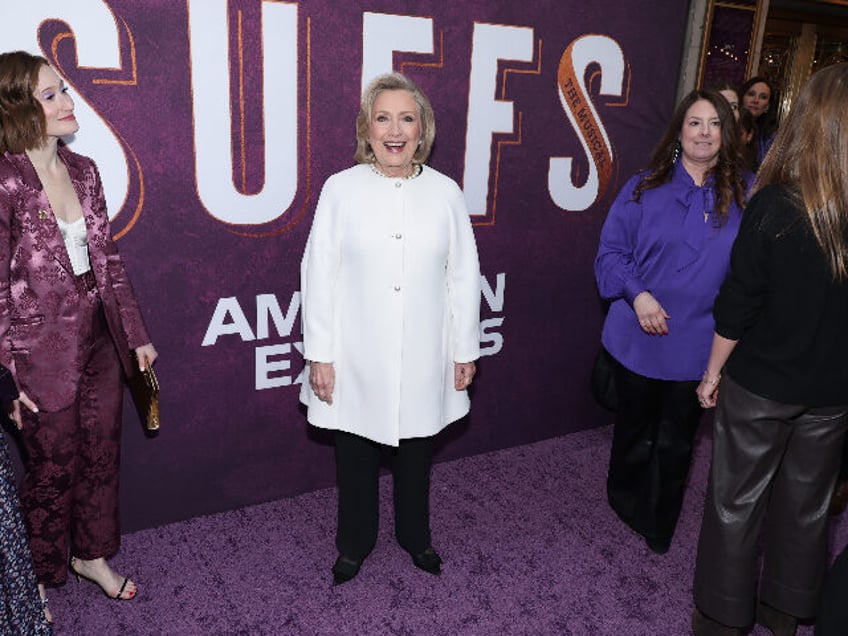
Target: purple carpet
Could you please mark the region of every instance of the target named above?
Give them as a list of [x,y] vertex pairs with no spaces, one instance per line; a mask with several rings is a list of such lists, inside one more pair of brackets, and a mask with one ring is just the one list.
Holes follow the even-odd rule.
[[[438,464],[433,469],[432,525],[435,545],[445,560],[443,576],[437,578],[415,569],[393,538],[390,476],[381,479],[381,528],[378,543],[356,580],[334,589],[329,571],[334,559],[335,494],[332,489],[126,535],[113,567],[134,577],[141,591],[131,603],[107,600],[92,583],[72,581],[50,595],[58,635],[339,635],[343,634],[417,636],[439,635],[678,636],[690,633],[691,581],[710,447],[706,426],[699,437],[689,489],[673,545],[667,555],[655,556],[634,533],[617,520],[605,502],[604,484],[612,427],[603,427],[520,447]],[[833,524],[832,544],[839,549],[848,541],[848,513]],[[798,634],[810,636],[814,629],[805,625]],[[767,636],[758,626],[750,636]]]

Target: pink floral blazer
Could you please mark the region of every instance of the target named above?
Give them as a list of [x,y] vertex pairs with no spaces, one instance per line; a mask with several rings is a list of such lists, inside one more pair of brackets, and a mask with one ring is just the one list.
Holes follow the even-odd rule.
[[[76,367],[80,333],[73,323],[79,316],[80,298],[66,247],[42,185],[26,154],[3,153],[0,157],[0,363],[11,370],[18,386],[43,410],[56,411],[70,406],[76,398],[78,381],[82,370]],[[111,236],[102,184],[95,164],[91,159],[77,154],[60,144],[59,155],[65,163],[82,208],[87,230],[90,262],[110,332],[127,376],[133,373],[130,350],[150,342],[135,296],[115,243]]]

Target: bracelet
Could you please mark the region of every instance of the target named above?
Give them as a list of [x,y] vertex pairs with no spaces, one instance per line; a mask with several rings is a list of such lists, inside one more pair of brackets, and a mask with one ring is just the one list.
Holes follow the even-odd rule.
[[707,380],[707,374],[705,373],[703,378],[702,381],[703,382],[711,386],[717,386],[721,379],[721,374],[720,374],[715,378],[711,380]]

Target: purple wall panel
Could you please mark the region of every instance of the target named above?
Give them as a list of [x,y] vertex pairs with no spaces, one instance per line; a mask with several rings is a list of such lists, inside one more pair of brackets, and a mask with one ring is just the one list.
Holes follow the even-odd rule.
[[[284,315],[299,287],[298,265],[321,185],[328,175],[351,165],[364,51],[382,42],[371,33],[363,39],[363,12],[399,15],[398,2],[306,0],[296,3],[237,0],[228,3],[229,30],[219,47],[230,47],[228,70],[192,81],[204,44],[192,39],[192,26],[214,34],[216,24],[199,24],[209,7],[226,5],[220,0],[118,0],[86,3],[111,9],[121,49],[121,69],[77,68],[78,25],[86,18],[55,16],[48,1],[28,48],[41,47],[72,84],[79,108],[86,103],[114,132],[128,161],[129,185],[112,210],[120,247],[160,354],[163,426],[157,438],[147,439],[127,406],[122,473],[123,527],[131,530],[308,491],[334,483],[333,450],[327,434],[309,428],[297,399],[299,384],[257,390],[255,353],[260,347],[278,346],[274,361],[288,361],[292,368],[272,373],[295,381],[303,363],[296,349],[300,334],[299,314],[290,333],[279,334],[272,321],[266,338],[257,325],[257,296],[272,294]],[[470,417],[449,427],[441,437],[440,460],[529,442],[610,422],[610,417],[593,405],[588,390],[589,369],[598,345],[602,313],[591,268],[607,206],[624,180],[644,163],[672,109],[687,9],[679,0],[631,0],[615,3],[544,0],[532,3],[486,0],[452,3],[420,0],[407,13],[427,20],[433,53],[395,52],[391,60],[420,84],[432,99],[439,131],[430,164],[467,187],[465,169],[467,128],[490,115],[473,105],[475,77],[487,77],[475,55],[484,49],[481,24],[506,29],[488,45],[502,46],[515,28],[530,39],[530,59],[497,62],[494,99],[512,104],[511,132],[489,135],[488,186],[484,209],[472,210],[483,275],[495,292],[499,273],[504,284],[492,307],[484,298],[482,319],[488,320],[484,345],[491,354],[481,360]],[[286,173],[296,175],[296,191],[272,220],[248,225],[215,217],[240,210],[203,201],[194,152],[207,167],[223,159],[202,149],[216,133],[229,138],[235,182],[247,193],[258,193]],[[263,65],[262,56],[272,50],[261,29],[271,23],[267,9],[296,9],[297,112],[263,109],[263,76],[279,70],[279,55]],[[547,182],[551,157],[573,157],[572,178],[580,186],[600,159],[589,162],[577,129],[599,149],[605,132],[609,157],[597,193],[586,206],[555,201]],[[221,334],[213,345],[201,345],[221,299],[234,297],[256,339]],[[589,87],[582,99],[574,97],[576,124],[572,125],[560,100],[561,56],[574,41],[589,34],[588,51],[574,49],[575,82]],[[296,166],[267,167],[264,143],[296,145]],[[297,122],[296,139],[264,138],[281,117]],[[231,120],[210,129],[204,118],[222,104],[231,106]],[[96,145],[87,145],[85,126],[71,146],[105,163]],[[15,28],[15,8],[5,19],[0,31]],[[603,77],[618,77],[613,91],[602,86]],[[587,115],[586,102],[594,103],[596,117]],[[38,2],[20,12],[40,11]],[[583,67],[578,59],[600,60]],[[270,89],[290,92],[290,84]]]

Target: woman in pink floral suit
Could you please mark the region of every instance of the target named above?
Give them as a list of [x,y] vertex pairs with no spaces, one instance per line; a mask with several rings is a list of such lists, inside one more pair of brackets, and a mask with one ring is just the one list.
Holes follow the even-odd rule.
[[136,585],[113,571],[105,560],[117,552],[120,540],[118,508],[119,447],[123,389],[122,371],[132,374],[130,350],[134,349],[142,369],[158,356],[146,331],[134,294],[110,231],[101,181],[94,162],[67,149],[60,138],[78,131],[73,102],[63,82],[45,59],[19,51],[0,55],[0,364],[12,371],[20,393],[11,410],[26,452],[26,471],[20,494],[41,597],[46,586],[62,585],[68,577],[68,556],[73,573],[97,583],[110,598],[125,600],[135,597]]

